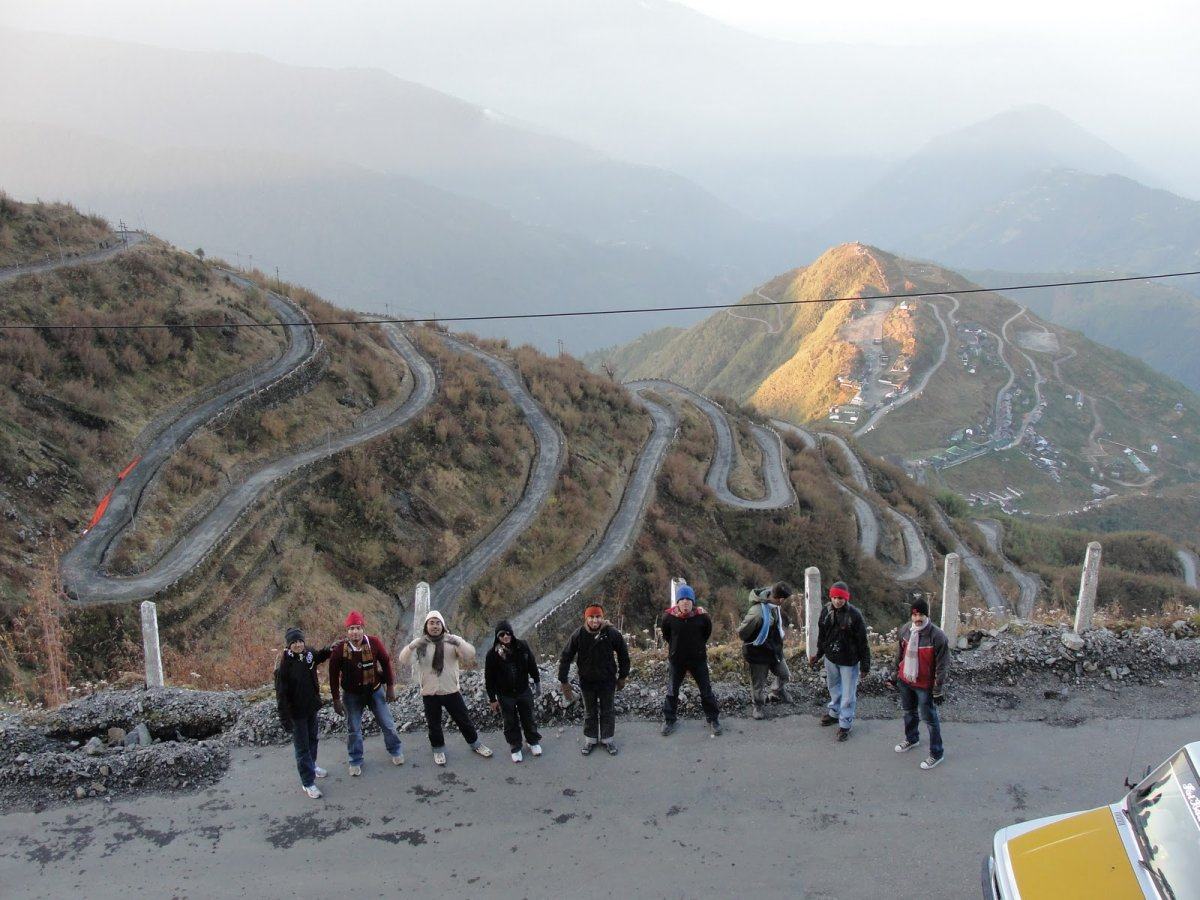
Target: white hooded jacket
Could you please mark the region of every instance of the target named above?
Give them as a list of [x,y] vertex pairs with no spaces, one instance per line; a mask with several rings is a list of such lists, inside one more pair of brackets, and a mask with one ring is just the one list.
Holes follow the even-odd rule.
[[[448,695],[459,692],[460,688],[459,679],[460,669],[469,667],[476,658],[476,649],[463,638],[451,635],[445,627],[444,619],[438,611],[432,610],[426,615],[421,634],[403,648],[398,657],[398,663],[402,666],[413,665],[415,676],[419,679],[421,695],[426,696]],[[443,668],[440,675],[433,671],[434,643],[425,633],[425,623],[435,618],[443,624]]]

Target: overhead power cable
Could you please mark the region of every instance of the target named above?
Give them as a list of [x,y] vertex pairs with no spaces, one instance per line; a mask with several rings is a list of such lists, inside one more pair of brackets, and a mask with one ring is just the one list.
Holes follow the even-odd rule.
[[366,318],[294,322],[146,323],[86,324],[0,324],[0,329],[21,330],[72,330],[99,329],[118,330],[191,328],[196,329],[304,327],[313,326],[353,326],[395,324],[449,323],[541,319],[712,310],[888,299],[910,299],[947,295],[955,296],[988,293],[1003,293],[1033,289],[1080,286],[1166,279],[1200,275],[1199,270],[1193,271],[1003,286],[895,293],[815,299],[789,299],[774,301],[704,304],[549,312],[401,318]]

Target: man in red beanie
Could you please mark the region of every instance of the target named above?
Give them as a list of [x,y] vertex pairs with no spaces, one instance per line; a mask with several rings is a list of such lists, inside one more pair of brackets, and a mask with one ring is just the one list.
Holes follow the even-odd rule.
[[329,666],[330,688],[335,712],[347,717],[349,770],[351,776],[360,776],[363,757],[362,715],[365,709],[370,708],[383,733],[387,751],[396,766],[404,763],[403,747],[388,704],[396,699],[393,671],[389,654],[381,639],[366,634],[363,615],[356,610],[350,612],[345,621],[348,638],[333,645]]
[[871,668],[871,658],[865,621],[860,611],[850,603],[850,591],[845,582],[838,581],[830,588],[828,604],[823,608],[818,621],[817,653],[809,659],[810,666],[816,669],[823,657],[827,685],[830,700],[820,721],[823,726],[838,724],[837,741],[844,741],[848,739],[855,717],[859,679],[868,675]]
[[584,625],[572,635],[561,655],[558,676],[564,698],[571,703],[574,694],[568,680],[571,663],[575,662],[585,709],[584,733],[586,742],[580,752],[587,757],[600,742],[611,756],[619,751],[614,741],[615,721],[615,691],[623,689],[630,669],[630,658],[624,638],[616,628],[605,621],[603,607],[593,603],[585,609]]

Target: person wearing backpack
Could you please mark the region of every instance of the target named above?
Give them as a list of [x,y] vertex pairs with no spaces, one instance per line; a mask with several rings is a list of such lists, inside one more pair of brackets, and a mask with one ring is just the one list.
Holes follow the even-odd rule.
[[285,648],[274,674],[277,705],[281,726],[292,735],[296,763],[303,791],[312,799],[319,799],[323,794],[315,784],[315,779],[327,777],[327,771],[317,765],[319,731],[317,713],[322,706],[316,667],[329,659],[332,651],[329,647],[314,651],[307,647],[303,630],[292,626],[285,634]]
[[432,609],[425,617],[421,634],[402,649],[398,659],[403,667],[415,662],[415,673],[418,677],[434,762],[441,767],[446,764],[445,744],[442,723],[443,710],[449,714],[467,743],[477,755],[488,759],[494,753],[484,745],[472,721],[460,689],[460,669],[473,663],[476,656],[475,648],[463,638],[449,633],[441,613]]
[[668,689],[663,705],[664,722],[661,733],[666,737],[676,730],[679,691],[685,676],[690,673],[699,689],[701,705],[713,736],[721,735],[723,729],[719,722],[719,707],[711,685],[706,646],[712,632],[712,621],[705,609],[696,605],[694,589],[684,583],[677,588],[675,605],[664,612],[659,627],[668,646]]
[[609,755],[617,755],[618,748],[614,741],[615,723],[615,691],[623,689],[630,670],[630,659],[626,643],[619,630],[605,620],[603,607],[598,603],[587,606],[584,615],[584,625],[572,634],[560,656],[558,678],[564,699],[569,703],[574,699],[573,690],[568,680],[571,664],[575,663],[584,702],[584,726],[585,746],[580,750],[583,756],[591,755],[598,743],[602,743]]
[[523,761],[523,735],[533,757],[542,756],[541,736],[537,729],[534,706],[534,699],[541,694],[540,675],[535,657],[527,644],[516,637],[511,624],[503,619],[495,627],[493,644],[485,658],[485,689],[493,712],[502,712],[504,736],[509,745],[512,761],[517,764]]
[[769,676],[774,675],[777,684],[771,695],[781,702],[790,702],[786,687],[791,675],[783,656],[784,638],[787,620],[781,604],[792,596],[792,589],[784,582],[778,582],[772,588],[752,589],[749,594],[749,610],[738,627],[738,634],[743,643],[743,657],[747,663],[751,682],[752,716],[755,720],[765,718],[764,706],[767,699],[766,687]]
[[385,747],[394,765],[402,765],[405,761],[402,742],[388,704],[396,700],[394,676],[390,656],[383,642],[379,637],[366,634],[364,617],[353,609],[344,620],[348,638],[333,644],[329,670],[330,688],[335,712],[346,717],[348,734],[347,741],[349,775],[356,777],[362,774],[363,750],[362,718],[365,710],[370,709],[384,736]]
[[822,726],[838,724],[837,741],[848,740],[855,716],[859,678],[870,674],[871,660],[865,621],[860,611],[850,603],[850,591],[846,583],[838,581],[830,588],[828,604],[823,608],[818,621],[817,653],[808,659],[810,666],[815,669],[823,659],[830,700],[820,722]]

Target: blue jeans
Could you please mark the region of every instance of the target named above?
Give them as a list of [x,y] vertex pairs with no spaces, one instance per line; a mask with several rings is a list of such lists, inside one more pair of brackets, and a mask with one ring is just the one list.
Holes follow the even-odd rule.
[[315,782],[315,769],[317,757],[319,732],[317,714],[315,710],[309,717],[294,720],[292,733],[295,758],[302,786],[311,787]]
[[945,754],[940,729],[940,721],[936,706],[932,701],[932,690],[916,688],[906,684],[902,681],[896,681],[904,717],[905,739],[913,744],[919,741],[919,720],[926,722],[930,736],[930,755],[937,760]]
[[857,701],[857,690],[860,674],[859,665],[846,666],[833,663],[826,656],[824,663],[827,686],[831,698],[827,706],[829,715],[837,717],[840,728],[850,729],[854,721]]
[[364,710],[369,708],[373,714],[383,733],[387,752],[393,757],[399,756],[403,749],[402,741],[397,732],[393,717],[385,699],[385,693],[382,685],[369,695],[362,695],[348,692],[343,695],[348,731],[347,746],[350,766],[361,766],[363,759],[363,742],[362,719]]

